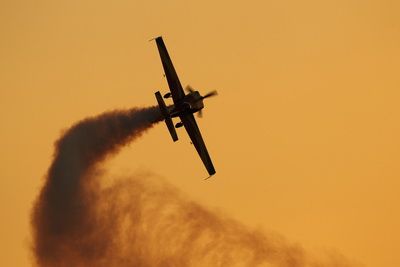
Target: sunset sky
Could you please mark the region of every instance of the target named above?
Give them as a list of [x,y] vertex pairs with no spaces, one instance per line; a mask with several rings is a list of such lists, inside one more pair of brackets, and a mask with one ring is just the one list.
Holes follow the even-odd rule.
[[104,166],[109,173],[124,174],[146,171],[165,179],[195,201],[222,212],[251,228],[276,233],[316,254],[334,251],[357,263],[367,266],[400,267],[400,74],[400,2],[392,0],[280,1],[169,1],[37,1],[18,0],[0,2],[0,116],[1,120],[0,143],[0,207],[2,218],[0,225],[0,266],[32,266],[30,212],[52,158],[54,142],[62,132],[78,120],[110,110],[156,105],[155,91],[166,93],[168,89],[155,43],[147,40],[162,34],[183,86],[189,84],[203,93],[217,89],[220,96],[206,100],[203,118],[197,120],[218,174],[206,182],[207,173],[183,129],[178,130],[180,141],[173,143],[164,124],[159,124],[136,143],[124,149]]

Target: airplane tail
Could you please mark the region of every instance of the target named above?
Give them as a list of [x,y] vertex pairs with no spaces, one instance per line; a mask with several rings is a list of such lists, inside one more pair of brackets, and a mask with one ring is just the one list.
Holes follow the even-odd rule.
[[160,110],[163,116],[168,129],[172,138],[174,142],[178,140],[178,137],[173,123],[169,112],[167,107],[160,92],[158,90],[155,94],[158,104]]

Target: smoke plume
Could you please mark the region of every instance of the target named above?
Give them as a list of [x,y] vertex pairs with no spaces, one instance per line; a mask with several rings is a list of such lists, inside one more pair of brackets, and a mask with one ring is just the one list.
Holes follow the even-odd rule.
[[34,205],[32,215],[33,241],[33,251],[36,266],[47,267],[78,267],[82,266],[109,267],[137,267],[229,266],[263,266],[292,267],[351,266],[340,256],[331,256],[323,262],[307,255],[300,246],[291,244],[278,235],[264,233],[250,230],[239,223],[189,200],[174,188],[160,179],[148,174],[143,173],[127,178],[116,179],[110,186],[103,185],[100,178],[106,176],[101,170],[101,163],[129,142],[139,137],[162,118],[156,106],[149,108],[110,112],[79,122],[66,131],[56,143],[54,159],[47,173],[45,183]]

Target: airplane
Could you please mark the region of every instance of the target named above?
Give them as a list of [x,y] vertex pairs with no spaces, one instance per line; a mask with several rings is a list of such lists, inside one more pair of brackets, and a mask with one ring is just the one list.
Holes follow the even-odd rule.
[[[153,39],[155,39],[163,67],[170,91],[164,95],[164,99],[172,98],[174,104],[168,106],[166,105],[160,92],[158,90],[155,94],[159,108],[172,138],[174,142],[178,140],[178,137],[175,129],[184,126],[189,136],[210,176],[208,178],[215,174],[216,172],[197,124],[193,114],[198,112],[199,117],[202,117],[202,110],[204,107],[203,99],[217,95],[217,91],[213,91],[203,96],[198,92],[188,85],[185,89],[189,93],[185,94],[169,55],[163,40],[161,36]],[[179,117],[180,121],[174,126],[172,118]]]

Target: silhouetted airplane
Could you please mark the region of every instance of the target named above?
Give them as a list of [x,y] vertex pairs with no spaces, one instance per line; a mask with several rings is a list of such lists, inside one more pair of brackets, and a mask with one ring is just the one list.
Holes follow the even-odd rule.
[[[202,109],[204,108],[203,99],[217,95],[217,91],[213,91],[203,96],[200,95],[200,93],[189,86],[185,87],[189,94],[185,94],[162,38],[163,37],[157,37],[155,39],[161,59],[165,74],[169,85],[170,91],[164,95],[164,98],[168,98],[172,97],[174,104],[167,107],[159,90],[155,94],[158,104],[173,141],[177,141],[178,137],[175,129],[184,126],[190,138],[206,168],[210,176],[216,173],[212,162],[193,114],[194,113],[198,112],[199,117],[202,117]],[[174,125],[171,118],[179,117],[181,121]]]

